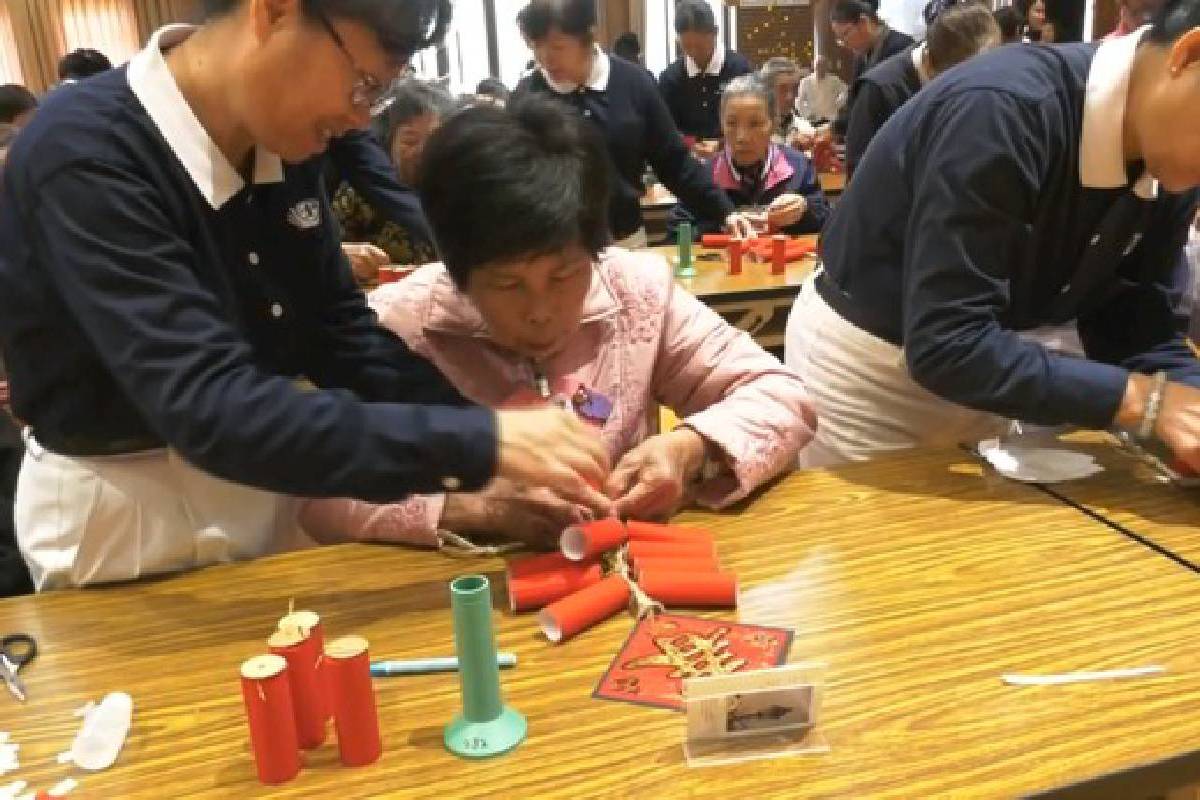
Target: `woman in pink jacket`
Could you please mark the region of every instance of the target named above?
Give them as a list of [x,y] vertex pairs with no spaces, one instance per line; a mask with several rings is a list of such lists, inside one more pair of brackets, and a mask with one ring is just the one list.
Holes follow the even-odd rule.
[[[426,146],[421,198],[444,260],[374,292],[370,301],[382,320],[416,352],[431,360],[468,399],[496,408],[550,402],[570,408],[594,425],[615,466],[604,489],[619,516],[646,518],[667,515],[691,499],[715,508],[734,502],[791,465],[812,435],[816,420],[801,380],[750,339],[674,284],[668,265],[660,257],[608,247],[606,162],[602,143],[575,117],[553,104],[530,98],[509,109],[473,108],[447,120]],[[307,531],[320,541],[375,540],[437,546],[446,531],[462,535],[485,533],[544,545],[589,512],[548,492],[497,481],[482,492],[426,495],[383,506],[342,499],[310,501],[302,517]],[[675,410],[682,424],[671,432],[658,431],[659,405]]]

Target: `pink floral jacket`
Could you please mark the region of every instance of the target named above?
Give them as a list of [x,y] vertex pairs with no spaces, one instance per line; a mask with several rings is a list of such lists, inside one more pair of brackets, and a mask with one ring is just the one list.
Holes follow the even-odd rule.
[[[599,433],[615,464],[619,457],[658,431],[659,405],[671,408],[685,423],[723,451],[728,469],[699,487],[698,502],[714,508],[734,502],[794,463],[799,450],[811,440],[817,419],[801,379],[750,339],[674,283],[669,267],[660,256],[611,248],[600,257],[584,307],[581,326],[571,343],[543,368],[554,392],[570,396],[579,385],[603,394],[612,401],[612,412]],[[401,336],[414,351],[431,360],[466,397],[484,406],[499,407],[519,392],[531,390],[534,377],[531,364],[492,343],[482,318],[439,263],[422,267],[404,280],[380,287],[368,298],[383,324]],[[385,506],[346,499],[308,501],[301,517],[306,531],[319,541],[380,540],[435,546],[444,495],[423,495]]]

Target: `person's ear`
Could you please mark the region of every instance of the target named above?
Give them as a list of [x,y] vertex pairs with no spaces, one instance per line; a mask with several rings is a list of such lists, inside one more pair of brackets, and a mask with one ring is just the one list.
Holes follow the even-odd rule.
[[1179,76],[1185,70],[1200,60],[1200,26],[1189,30],[1182,34],[1172,45],[1168,57],[1168,67],[1172,76]]
[[277,30],[292,18],[301,18],[302,14],[301,0],[251,0],[249,12],[252,20],[255,35],[260,41],[265,41],[273,31]]

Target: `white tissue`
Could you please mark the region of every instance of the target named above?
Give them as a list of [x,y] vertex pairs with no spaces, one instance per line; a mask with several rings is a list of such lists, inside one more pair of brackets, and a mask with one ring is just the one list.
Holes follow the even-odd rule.
[[114,763],[126,738],[131,722],[133,702],[129,694],[121,692],[107,694],[100,703],[85,714],[80,730],[72,743],[71,752],[72,759],[78,767],[91,771],[106,769]]
[[1083,478],[1103,471],[1103,467],[1090,455],[1058,447],[1041,447],[993,438],[979,442],[978,451],[1000,474],[1011,479],[1024,482],[1055,483]]

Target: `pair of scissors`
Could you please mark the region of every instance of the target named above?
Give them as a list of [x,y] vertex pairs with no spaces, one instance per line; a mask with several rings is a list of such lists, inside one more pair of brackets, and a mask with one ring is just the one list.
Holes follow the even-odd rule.
[[36,641],[30,636],[26,634],[14,634],[0,638],[0,677],[4,682],[12,695],[18,700],[22,702],[26,701],[26,690],[23,682],[17,673],[37,656],[37,648]]

